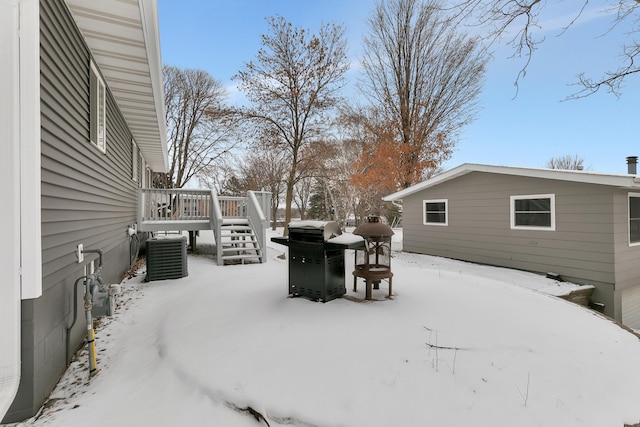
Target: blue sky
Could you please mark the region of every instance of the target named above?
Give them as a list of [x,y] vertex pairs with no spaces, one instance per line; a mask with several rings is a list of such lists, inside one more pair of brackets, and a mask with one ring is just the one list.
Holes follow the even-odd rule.
[[[616,68],[619,63],[620,46],[626,40],[624,27],[609,31],[612,18],[597,12],[596,5],[590,7],[568,31],[561,35],[562,27],[572,20],[574,11],[566,8],[568,3],[577,4],[582,2],[547,2],[547,8],[541,17],[539,35],[545,41],[536,52],[524,78],[520,82],[517,97],[513,83],[524,60],[509,58],[514,52],[506,45],[494,45],[494,57],[488,66],[484,88],[479,100],[481,109],[475,121],[463,130],[462,137],[452,157],[443,166],[448,169],[467,162],[515,166],[544,167],[549,158],[575,154],[585,159],[585,167],[599,172],[626,173],[625,156],[640,155],[640,141],[637,122],[640,103],[640,75],[627,80],[621,99],[604,92],[579,100],[561,102],[578,88],[569,86],[581,71],[597,79],[606,70]],[[247,62],[254,60],[261,43],[260,36],[268,31],[265,17],[279,14],[294,24],[315,31],[322,22],[337,22],[345,25],[350,57],[354,65],[347,77],[354,83],[360,74],[357,65],[361,50],[362,35],[367,31],[366,20],[375,4],[374,0],[181,0],[158,0],[163,63],[186,68],[204,69],[228,87],[231,101],[241,99],[231,78]]]

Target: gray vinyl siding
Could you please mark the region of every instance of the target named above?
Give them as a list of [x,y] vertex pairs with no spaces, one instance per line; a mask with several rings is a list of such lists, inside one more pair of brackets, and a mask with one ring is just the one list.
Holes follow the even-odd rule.
[[[83,275],[85,265],[97,256],[87,256],[83,265],[76,262],[75,247],[81,242],[88,249],[101,249],[105,252],[103,276],[105,283],[120,282],[129,265],[129,243],[126,231],[128,225],[135,222],[137,201],[136,183],[132,179],[132,161],[131,134],[111,94],[107,89],[107,112],[106,155],[89,141],[90,54],[63,1],[41,0],[40,4],[41,62],[41,189],[43,294],[40,298],[22,301],[22,376],[18,394],[4,421],[22,420],[35,414],[66,368],[68,355],[82,343],[84,332],[82,304],[73,300],[73,283]],[[71,325],[74,303],[79,309],[79,319],[68,338],[67,328]]]
[[[107,110],[106,155],[89,142],[89,53],[62,2],[42,2],[42,118],[42,207],[43,287],[54,286],[59,280],[76,272],[78,268],[73,251],[78,243],[83,243],[86,248],[99,248],[106,252],[127,242],[126,227],[135,221],[136,197],[136,184],[131,178],[131,134],[112,96],[107,92]],[[52,26],[47,25],[51,21],[56,23]]]
[[[613,192],[610,187],[542,179],[474,172],[409,196],[403,202],[404,250],[539,272],[553,271],[566,277],[579,278],[588,283],[614,283],[615,273],[613,207]],[[510,225],[510,195],[555,194],[556,212],[556,230],[511,230]],[[422,200],[448,198],[449,225],[445,227],[422,225]]]
[[636,329],[640,329],[640,284],[632,287],[628,287],[621,291],[621,302],[622,322],[631,328]]
[[628,191],[618,190],[614,198],[614,213],[616,226],[615,231],[616,276],[616,289],[621,290],[631,287],[640,286],[640,245],[632,246],[629,245],[629,230]]

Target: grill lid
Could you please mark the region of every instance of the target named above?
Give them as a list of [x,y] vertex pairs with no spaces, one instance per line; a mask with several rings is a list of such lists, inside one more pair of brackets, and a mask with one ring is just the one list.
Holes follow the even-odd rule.
[[325,241],[342,234],[342,232],[338,223],[334,221],[318,221],[306,220],[304,221],[293,221],[288,224],[289,236],[289,240],[296,240],[298,236],[304,235],[309,236],[313,236],[318,239]]

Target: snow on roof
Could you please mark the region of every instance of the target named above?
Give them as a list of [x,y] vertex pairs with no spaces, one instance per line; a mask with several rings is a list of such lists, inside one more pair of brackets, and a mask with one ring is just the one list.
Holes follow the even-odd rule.
[[590,171],[564,170],[541,168],[532,168],[505,166],[498,166],[466,163],[435,176],[422,182],[384,197],[383,201],[394,201],[413,194],[422,190],[473,172],[479,172],[547,179],[603,185],[625,188],[640,188],[640,179],[637,175],[603,173]]

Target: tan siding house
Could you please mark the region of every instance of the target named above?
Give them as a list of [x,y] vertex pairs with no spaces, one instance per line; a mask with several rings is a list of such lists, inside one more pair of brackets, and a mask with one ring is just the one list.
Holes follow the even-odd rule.
[[640,328],[640,230],[636,228],[632,206],[640,205],[640,180],[634,175],[617,175],[580,171],[570,171],[465,164],[426,181],[385,197],[386,201],[402,201],[404,237],[402,250],[542,273],[554,272],[569,282],[596,285],[590,303],[608,315],[632,327]]

